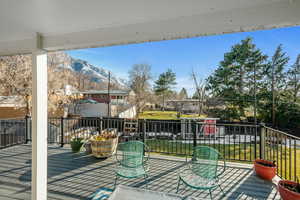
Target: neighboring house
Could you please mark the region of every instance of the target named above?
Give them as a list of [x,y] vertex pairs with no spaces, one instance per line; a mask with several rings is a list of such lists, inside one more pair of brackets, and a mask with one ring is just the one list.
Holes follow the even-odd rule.
[[137,113],[136,108],[136,106],[126,106],[128,107],[124,107],[124,108],[120,110],[119,108],[118,117],[121,118],[135,118]]
[[82,100],[82,103],[78,103],[75,109],[73,104],[69,110],[74,112],[70,114],[72,114],[79,115],[83,117],[108,117],[108,106],[110,107],[109,109],[110,115],[111,117],[130,118],[134,118],[136,115],[136,107],[131,105],[109,105],[106,103],[99,103],[93,100]]
[[188,112],[190,112],[197,111],[199,107],[199,100],[197,99],[185,99],[183,100],[167,100],[166,103],[166,107],[172,109]]
[[143,105],[145,106],[141,109],[151,110],[155,110],[157,106],[156,105],[155,103],[147,102]]
[[23,98],[19,96],[0,96],[0,119],[16,118],[20,118],[25,116],[26,114],[26,104]]
[[96,101],[99,103],[107,103],[110,101],[111,104],[117,104],[115,105],[124,104],[128,104],[129,102],[129,98],[135,95],[136,94],[132,91],[124,90],[109,90],[111,91],[105,90],[89,90],[91,91],[77,92],[75,93],[78,94],[82,95],[84,99],[91,99]]
[[[132,118],[136,116],[136,107],[132,105],[128,102],[130,98],[135,95],[133,91],[119,90],[113,90],[109,91],[109,96],[107,90],[90,90],[92,91],[77,92],[73,94],[80,96],[77,102],[70,106],[69,110],[70,114],[79,115],[83,117],[105,117],[109,116],[113,117]],[[108,103],[110,98],[110,105]]]
[[199,108],[199,103],[203,103],[206,107],[213,108],[225,109],[226,108],[224,102],[223,103],[222,99],[214,98],[209,98],[202,102],[198,100],[200,99],[192,99],[174,100],[167,100],[166,103],[166,108],[173,109],[178,111],[187,112],[197,112]]

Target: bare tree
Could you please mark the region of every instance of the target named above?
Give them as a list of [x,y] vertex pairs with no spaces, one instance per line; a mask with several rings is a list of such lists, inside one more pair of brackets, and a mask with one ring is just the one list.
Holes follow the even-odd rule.
[[197,78],[197,76],[193,69],[192,71],[192,78],[194,82],[194,84],[196,91],[198,102],[198,113],[200,117],[201,113],[203,113],[204,102],[206,97],[206,82],[200,79],[199,81]]
[[[27,55],[17,55],[13,56],[8,56],[0,57],[0,95],[9,96],[17,96],[22,97],[23,101],[26,105],[26,115],[30,115],[31,111],[32,82],[32,75],[31,64],[32,66],[31,56]],[[64,92],[65,87],[67,84],[71,84],[76,87],[74,84],[77,77],[75,73],[70,70],[67,66],[70,65],[70,61],[67,56],[63,53],[50,53],[48,56],[48,110],[50,114],[55,113],[59,110],[61,110],[64,105],[70,102],[70,97],[65,95]]]
[[[31,85],[32,81],[31,70],[31,60],[30,56],[22,55],[18,55],[14,56],[8,56],[0,57],[0,83],[1,95],[10,96],[21,96],[26,105],[26,115],[30,115],[31,95]],[[15,105],[18,106],[18,104]]]
[[135,93],[133,101],[136,107],[137,113],[137,117],[144,107],[145,103],[146,103],[150,96],[150,84],[149,82],[151,78],[151,66],[147,64],[135,64],[129,72],[129,86]]

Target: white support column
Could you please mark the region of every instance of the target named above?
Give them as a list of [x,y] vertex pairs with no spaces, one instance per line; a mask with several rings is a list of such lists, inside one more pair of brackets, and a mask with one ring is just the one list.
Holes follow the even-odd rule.
[[41,42],[41,37],[37,36],[37,48],[32,54],[32,200],[47,200],[47,130],[48,124],[47,120],[48,116],[47,109],[47,69],[47,53],[39,49]]

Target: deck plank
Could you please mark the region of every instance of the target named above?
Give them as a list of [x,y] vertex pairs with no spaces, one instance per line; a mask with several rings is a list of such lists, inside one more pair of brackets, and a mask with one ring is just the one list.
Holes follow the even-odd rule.
[[[99,188],[103,187],[112,188],[114,181],[114,169],[116,162],[113,158],[105,159],[97,159],[89,155],[82,153],[75,154],[67,147],[62,148],[53,146],[49,146],[48,155],[48,199],[58,200],[79,199],[85,199],[95,192]],[[19,145],[9,148],[0,150],[0,199],[30,199],[31,183],[31,145]],[[228,163],[228,168],[221,177],[222,187],[225,193],[225,197],[218,188],[213,193],[213,199],[280,199],[275,186],[271,183],[260,179],[253,172],[252,165],[237,163]],[[184,160],[183,158],[153,154],[150,160],[149,184],[148,189],[161,192],[176,193],[178,171],[182,170],[184,166]],[[180,194],[187,195],[191,195],[200,199],[209,199],[209,195],[207,191],[198,191],[191,189],[182,187]],[[141,178],[129,180],[125,179],[120,179],[119,183],[130,186],[145,188],[145,181]]]

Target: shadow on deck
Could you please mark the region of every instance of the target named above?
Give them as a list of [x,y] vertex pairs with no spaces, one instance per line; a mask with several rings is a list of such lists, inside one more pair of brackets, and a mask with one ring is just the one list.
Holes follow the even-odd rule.
[[[53,146],[49,146],[48,157],[48,199],[85,199],[95,192],[98,188],[103,187],[112,188],[114,181],[114,172],[115,162],[114,158],[104,159],[97,159],[83,153],[73,154],[68,147],[62,148]],[[31,169],[31,145],[20,145],[9,148],[0,150],[0,199],[30,199]],[[225,197],[218,188],[213,193],[213,199],[280,199],[275,187],[269,182],[260,179],[253,174],[252,166],[246,164],[228,163],[228,168],[221,178],[222,186],[225,192]],[[177,184],[177,172],[185,165],[181,158],[153,155],[150,161],[150,168],[148,189],[158,191],[169,193],[175,193]],[[208,199],[209,195],[207,191],[198,191],[187,188],[181,189],[181,194],[194,196],[200,199]],[[126,179],[120,179],[118,183],[130,186],[145,188],[145,183],[143,178],[130,180]]]

